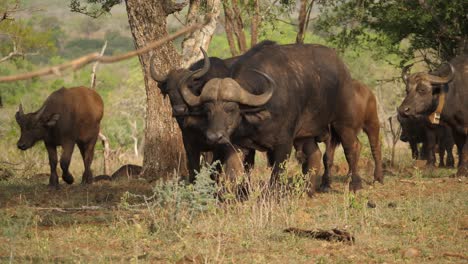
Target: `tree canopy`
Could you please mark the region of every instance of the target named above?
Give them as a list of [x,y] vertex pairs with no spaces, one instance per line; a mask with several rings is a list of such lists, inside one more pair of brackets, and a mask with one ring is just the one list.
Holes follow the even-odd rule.
[[322,3],[322,13],[316,25],[316,29],[342,48],[354,45],[359,46],[369,45],[375,47],[375,44],[388,52],[400,55],[403,59],[402,63],[417,57],[422,58],[428,65],[450,59],[463,52],[467,52],[468,18],[468,2],[464,0],[436,0],[400,1],[392,0],[388,1],[368,0],[351,1],[347,0],[333,0]]

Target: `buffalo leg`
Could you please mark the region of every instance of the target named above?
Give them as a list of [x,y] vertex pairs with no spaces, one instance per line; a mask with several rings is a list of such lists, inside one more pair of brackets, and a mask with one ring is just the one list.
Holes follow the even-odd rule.
[[454,166],[453,146],[453,141],[451,144],[449,142],[445,148],[447,152],[446,166],[449,167],[453,168]]
[[315,189],[316,183],[316,179],[320,169],[320,162],[322,153],[319,148],[315,139],[310,139],[305,141],[303,145],[303,151],[305,155],[306,159],[302,165],[302,173],[305,175],[309,175],[310,193],[312,193]]
[[444,161],[445,155],[445,147],[442,141],[440,139],[439,142],[438,146],[439,160],[439,167],[445,167],[445,159]]
[[434,151],[436,143],[436,136],[433,130],[431,129],[427,129],[426,134],[426,140],[425,144],[427,144],[426,149],[427,147],[427,166],[432,167],[436,166],[435,165],[435,151]]
[[89,142],[85,144],[78,144],[83,160],[84,166],[84,172],[82,178],[82,184],[91,184],[93,181],[93,177],[91,169],[91,165],[93,160],[94,154],[94,149],[97,139],[96,137],[95,139],[93,139]]
[[381,183],[383,183],[383,173],[381,155],[381,149],[379,137],[379,126],[378,122],[369,125],[364,128],[364,131],[367,135],[371,149],[372,154],[374,161],[374,182],[377,181]]
[[324,192],[328,192],[331,188],[331,177],[330,179],[331,171],[332,167],[333,167],[335,151],[338,144],[337,140],[334,136],[330,136],[330,138],[325,142],[326,146],[326,149],[324,157],[323,155],[324,173],[322,177],[322,182],[320,187],[320,191]]
[[412,154],[412,158],[415,160],[419,159],[419,153],[418,146],[416,141],[410,140],[409,143],[411,150]]
[[247,149],[243,151],[244,153],[244,170],[248,173],[253,169],[255,162],[255,150],[253,149]]
[[200,144],[196,142],[192,142],[192,140],[188,140],[187,137],[183,136],[184,148],[185,148],[187,161],[187,165],[189,172],[189,180],[188,178],[189,183],[194,183],[196,179],[196,173],[200,171],[200,157],[201,153],[200,149],[195,145]]
[[50,169],[51,173],[50,174],[49,182],[49,186],[58,187],[59,184],[58,179],[57,171],[56,171],[58,160],[57,155],[57,151],[55,146],[50,145],[46,144],[46,147],[48,154]]
[[355,130],[351,128],[341,128],[336,130],[342,142],[343,147],[346,159],[348,163],[349,167],[349,172],[351,175],[351,181],[349,185],[350,190],[355,191],[362,189],[362,182],[361,178],[358,173],[358,165],[360,150],[360,143],[357,137]]
[[468,136],[458,133],[457,134],[456,141],[458,137],[458,141],[457,144],[459,151],[459,163],[457,171],[457,176],[468,176]]
[[275,186],[278,182],[280,174],[284,171],[285,162],[290,154],[292,147],[292,143],[288,144],[284,144],[276,146],[275,147],[271,152],[272,153],[268,153],[269,161],[269,162],[272,167],[272,172],[270,180],[270,186]]
[[74,142],[68,142],[62,145],[62,154],[60,160],[60,164],[62,171],[62,178],[66,183],[71,184],[75,181],[73,177],[69,171],[69,167],[74,148]]

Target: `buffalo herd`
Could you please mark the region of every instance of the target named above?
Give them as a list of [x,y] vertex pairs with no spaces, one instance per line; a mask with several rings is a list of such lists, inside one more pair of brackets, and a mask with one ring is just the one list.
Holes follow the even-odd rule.
[[[187,157],[190,184],[196,180],[196,172],[200,170],[200,156],[202,152],[211,152],[214,160],[220,160],[227,179],[232,180],[249,171],[254,165],[256,151],[266,152],[268,164],[272,169],[269,186],[275,187],[293,148],[303,155],[301,172],[310,176],[311,190],[319,189],[323,191],[330,189],[330,175],[336,147],[342,145],[349,168],[350,190],[357,191],[363,187],[358,168],[361,145],[357,136],[362,129],[368,137],[375,166],[373,180],[384,183],[376,99],[370,88],[357,80],[353,80],[347,67],[334,50],[325,46],[313,44],[293,44],[281,45],[271,41],[263,41],[253,47],[243,55],[227,59],[209,57],[202,48],[204,58],[187,69],[173,69],[165,75],[157,74],[151,59],[150,75],[157,83],[163,95],[169,97],[174,116],[181,130]],[[453,145],[457,146],[459,158],[457,175],[466,175],[468,163],[468,56],[458,56],[433,72],[409,74],[406,66],[402,76],[406,86],[406,97],[398,108],[398,119],[402,126],[401,140],[410,143],[413,157],[427,159],[429,167],[435,164],[435,152],[439,151],[440,161],[439,166],[454,166]],[[24,114],[20,104],[16,119],[21,129],[21,136],[17,145],[22,151],[29,148],[42,139],[48,152],[51,171],[49,185],[58,186],[56,146],[62,146],[63,150],[60,161],[63,181],[73,184],[73,178],[68,169],[75,143],[79,147],[85,166],[82,183],[93,183],[93,178],[90,167],[103,113],[103,101],[96,92],[84,87],[57,90],[48,97],[41,108],[34,113]],[[320,186],[315,186],[314,180],[321,163],[322,155],[317,142],[324,142],[326,147],[323,157],[324,172]],[[417,143],[423,143],[422,151],[418,149]]]

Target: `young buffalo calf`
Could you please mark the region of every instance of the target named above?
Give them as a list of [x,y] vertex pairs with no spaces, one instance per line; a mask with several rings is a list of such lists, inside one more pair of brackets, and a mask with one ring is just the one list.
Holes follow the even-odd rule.
[[94,148],[100,129],[100,124],[103,114],[103,102],[100,96],[95,91],[85,87],[76,87],[67,89],[62,88],[52,93],[46,100],[41,108],[37,111],[32,113],[24,114],[21,103],[16,114],[16,120],[21,129],[21,135],[17,145],[19,149],[24,150],[30,148],[38,141],[43,140],[48,152],[50,168],[51,170],[49,182],[50,186],[58,187],[58,178],[56,169],[57,163],[57,146],[62,146],[63,149],[60,161],[60,165],[63,172],[62,179],[69,184],[73,183],[74,179],[68,170],[75,144],[77,144],[83,158],[85,168],[82,179],[82,183],[92,183],[93,179],[91,168],[94,152]]

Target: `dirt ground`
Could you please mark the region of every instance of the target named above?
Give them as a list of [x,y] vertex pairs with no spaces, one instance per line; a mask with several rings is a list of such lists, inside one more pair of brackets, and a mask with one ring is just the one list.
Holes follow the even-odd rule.
[[[148,182],[142,178],[117,182],[99,182],[89,186],[61,184],[59,191],[49,188],[47,174],[38,174],[28,179],[14,176],[0,181],[0,262],[22,263],[27,262],[57,262],[61,263],[78,262],[106,263],[111,262],[187,263],[468,263],[468,196],[467,179],[454,177],[454,169],[426,170],[413,161],[385,171],[385,184],[370,184],[373,163],[363,158],[359,166],[366,183],[363,190],[355,194],[347,191],[346,164],[338,159],[338,165],[334,168],[333,189],[330,193],[317,193],[311,199],[304,190],[304,179],[297,175],[299,170],[293,166],[287,171],[288,189],[279,195],[266,195],[260,180],[252,184],[249,199],[241,202],[228,197],[222,202],[214,197],[211,185],[186,186],[173,182],[165,184]],[[335,228],[349,232],[355,239],[354,243],[323,240],[285,232],[288,227],[303,230],[330,230]],[[266,169],[257,169],[252,177],[261,178],[269,173]]]

